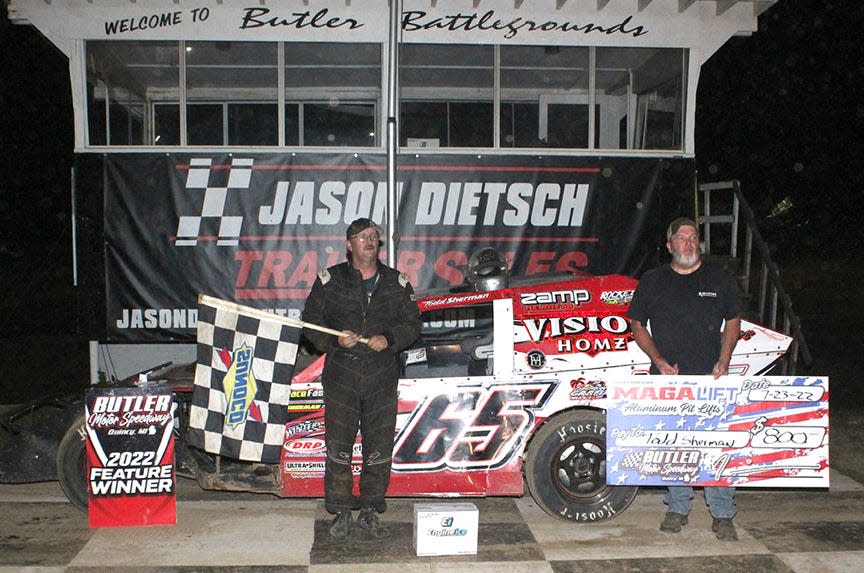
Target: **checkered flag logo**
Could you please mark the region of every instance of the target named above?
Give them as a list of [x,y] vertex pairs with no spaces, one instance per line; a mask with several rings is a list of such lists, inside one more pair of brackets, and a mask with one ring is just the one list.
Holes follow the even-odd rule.
[[200,215],[179,217],[175,246],[195,246],[201,237],[209,235],[217,235],[216,246],[237,246],[244,217],[224,215],[228,189],[249,189],[254,159],[247,158],[233,158],[226,186],[222,187],[211,185],[211,177],[214,172],[211,158],[192,158],[190,163],[185,186],[187,191],[204,189],[204,196]]
[[189,443],[206,451],[235,459],[273,463],[279,463],[290,394],[290,386],[302,327],[283,318],[260,310],[201,295],[199,300],[197,336],[198,355],[190,416]]
[[626,454],[622,459],[620,463],[620,467],[626,469],[637,469],[641,467],[642,457],[643,451],[634,451]]

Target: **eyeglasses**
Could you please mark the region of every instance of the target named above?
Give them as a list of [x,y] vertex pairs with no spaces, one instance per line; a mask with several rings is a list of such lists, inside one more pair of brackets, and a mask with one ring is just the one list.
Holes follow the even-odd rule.
[[676,234],[671,237],[673,242],[686,243],[688,242],[693,243],[699,243],[699,239],[698,235],[686,235]]
[[380,238],[377,233],[371,233],[369,234],[361,234],[355,235],[352,239],[358,240],[362,242],[378,242]]

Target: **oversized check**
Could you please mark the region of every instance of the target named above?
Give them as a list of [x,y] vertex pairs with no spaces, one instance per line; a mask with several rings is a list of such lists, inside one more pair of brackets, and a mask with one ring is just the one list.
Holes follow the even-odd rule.
[[828,377],[754,377],[726,376],[716,380],[711,376],[632,376],[607,380],[607,483],[614,485],[660,485],[823,488],[829,487],[828,430]]

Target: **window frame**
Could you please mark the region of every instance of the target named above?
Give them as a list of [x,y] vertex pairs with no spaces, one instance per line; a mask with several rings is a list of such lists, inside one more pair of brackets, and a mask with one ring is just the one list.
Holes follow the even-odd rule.
[[[409,152],[433,149],[437,151],[481,150],[485,152],[529,153],[613,153],[633,155],[686,154],[688,142],[688,102],[692,89],[688,82],[690,48],[651,47],[647,48],[566,46],[589,50],[588,88],[576,87],[580,91],[552,90],[543,91],[536,86],[502,88],[502,50],[519,46],[493,45],[493,67],[481,66],[493,76],[492,86],[416,86],[400,89],[397,98],[397,110],[405,103],[434,102],[447,104],[447,141],[440,137],[436,148],[427,138],[410,137],[401,131],[397,148]],[[117,97],[126,88],[95,82],[88,69],[84,75],[88,86],[84,117],[85,148],[116,151],[177,147],[203,149],[285,149],[299,151],[369,150],[379,152],[385,149],[386,143],[382,127],[386,120],[385,89],[388,80],[386,44],[379,44],[381,81],[378,86],[343,86],[334,90],[324,87],[285,86],[285,53],[293,44],[289,42],[277,42],[277,85],[272,87],[278,100],[246,96],[188,100],[186,73],[186,41],[176,41],[178,88],[147,87],[142,106],[143,116],[130,109],[140,125],[131,127],[132,137],[140,130],[142,143],[129,143],[130,137],[121,138],[121,144],[112,143],[112,131],[118,123],[112,113]],[[609,49],[626,54],[626,49],[646,50],[648,59],[661,51],[680,52],[680,68],[657,85],[670,82],[674,90],[667,101],[651,100],[633,92],[633,71],[604,69],[630,76],[625,95],[601,93],[597,86],[597,51]],[[374,135],[371,145],[308,145],[303,119],[304,106],[335,100],[346,105],[371,105]],[[229,143],[233,138],[229,117],[230,106],[244,104],[277,105],[276,143],[252,144]],[[543,136],[548,134],[549,105],[588,105],[588,147],[562,147],[543,145]],[[487,104],[492,105],[491,141],[483,145],[461,142],[451,145],[452,106],[459,104]],[[222,137],[219,143],[189,143],[189,106],[206,105],[222,106]],[[505,105],[514,109],[520,105],[537,105],[537,138],[510,134],[501,124]],[[173,137],[170,144],[160,144],[157,138],[158,106],[179,105],[179,143]],[[299,134],[287,134],[289,104],[298,106]],[[659,113],[670,114],[671,120],[662,120],[663,134],[655,134],[648,129]],[[101,121],[90,122],[90,116],[95,110],[104,115]],[[94,134],[105,127],[101,143],[93,143]],[[448,68],[451,75],[454,66],[447,61],[436,64]],[[652,142],[671,138],[671,142],[646,146]],[[516,146],[522,140],[535,146]],[[512,142],[503,141],[509,134],[514,136]],[[518,71],[518,66],[512,64],[506,69]],[[369,68],[369,63],[358,63],[358,67]],[[488,51],[489,46],[478,44],[478,48]],[[435,68],[419,63],[416,68]],[[547,66],[535,66],[542,73]],[[85,41],[84,54],[90,55]],[[650,69],[641,73],[651,75]]]

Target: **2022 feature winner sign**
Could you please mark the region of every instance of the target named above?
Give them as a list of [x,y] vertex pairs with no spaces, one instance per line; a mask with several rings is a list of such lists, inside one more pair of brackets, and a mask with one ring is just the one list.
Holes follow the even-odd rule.
[[176,524],[172,397],[170,393],[153,393],[137,388],[118,388],[114,389],[94,389],[87,392],[85,427],[87,435],[87,475],[89,494],[89,521],[91,527],[103,527]]
[[828,437],[828,379],[821,377],[724,377],[716,381],[710,376],[645,376],[607,381],[609,404],[607,412],[607,482],[616,485],[666,485],[757,487],[829,487]]

